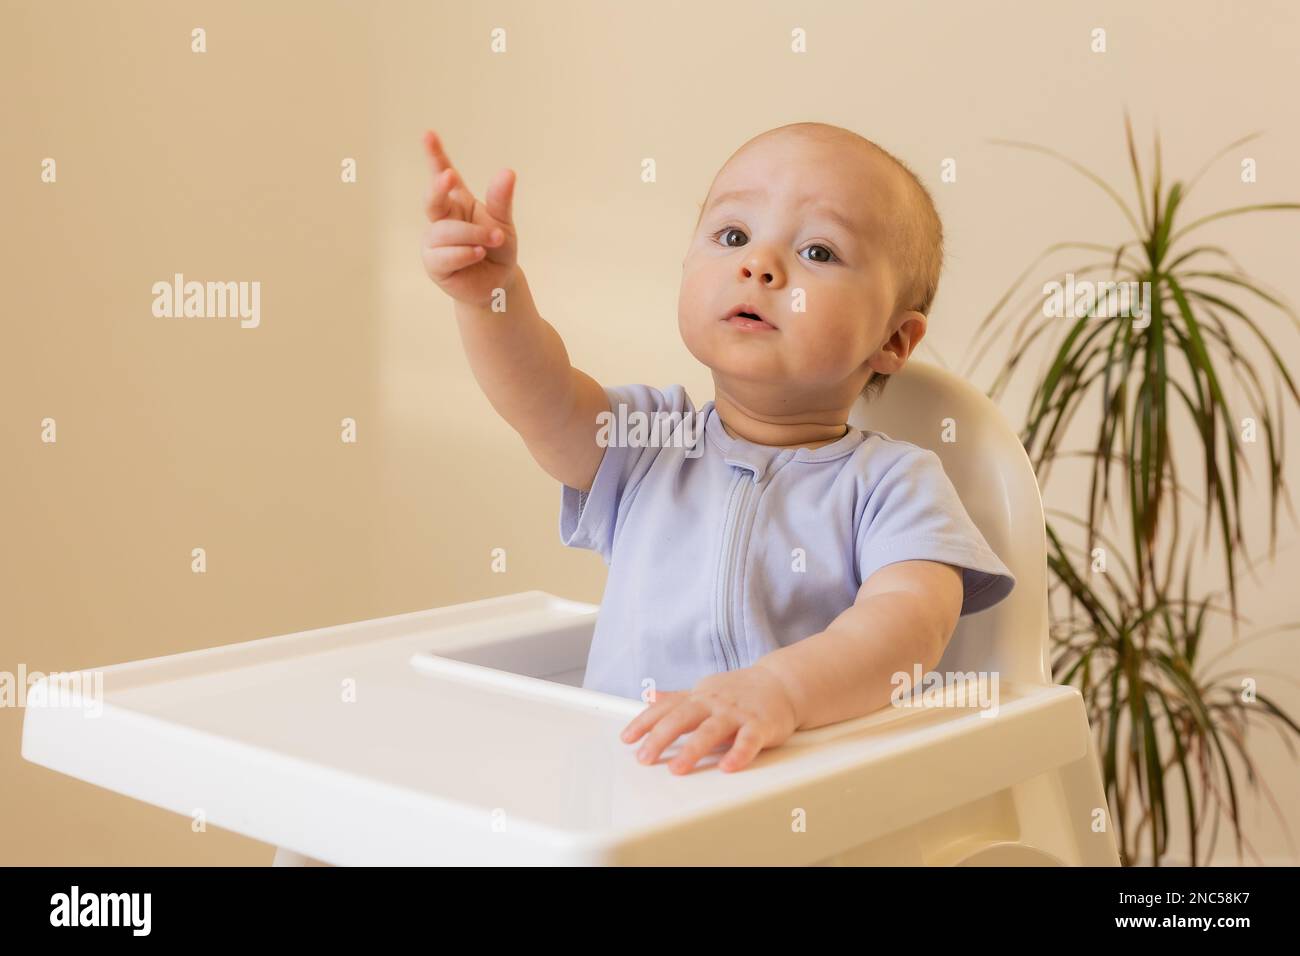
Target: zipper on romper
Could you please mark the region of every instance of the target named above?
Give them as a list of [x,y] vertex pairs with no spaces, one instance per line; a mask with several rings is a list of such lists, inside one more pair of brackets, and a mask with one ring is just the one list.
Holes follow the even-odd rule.
[[738,527],[742,521],[755,482],[752,475],[741,469],[733,482],[729,498],[726,523],[721,550],[720,590],[715,618],[715,626],[727,670],[734,670],[740,667],[738,650],[735,644],[733,613],[733,577],[739,561],[739,540]]

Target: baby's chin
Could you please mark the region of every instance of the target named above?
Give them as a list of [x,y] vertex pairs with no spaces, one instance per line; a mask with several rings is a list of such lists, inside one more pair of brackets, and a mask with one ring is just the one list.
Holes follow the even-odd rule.
[[776,354],[760,355],[756,353],[770,351],[766,349],[732,349],[693,352],[698,361],[709,369],[716,381],[720,380],[753,385],[762,384],[780,387],[790,379],[789,371]]

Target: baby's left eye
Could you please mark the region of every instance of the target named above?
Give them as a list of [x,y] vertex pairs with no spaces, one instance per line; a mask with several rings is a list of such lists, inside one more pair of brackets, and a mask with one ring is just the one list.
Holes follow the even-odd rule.
[[808,247],[807,251],[818,249],[822,250],[828,258],[815,258],[810,261],[823,262],[828,262],[837,259],[834,253],[825,246],[820,244],[815,244]]

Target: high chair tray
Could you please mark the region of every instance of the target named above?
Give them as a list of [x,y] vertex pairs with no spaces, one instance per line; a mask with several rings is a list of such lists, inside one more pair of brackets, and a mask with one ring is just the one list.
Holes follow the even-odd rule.
[[21,750],[26,759],[85,781],[325,862],[340,864],[794,864],[815,862],[1075,760],[1088,748],[1088,729],[1077,691],[1057,686],[1002,685],[996,717],[968,708],[886,709],[859,719],[796,734],[786,745],[762,753],[747,769],[727,774],[716,769],[717,751],[686,776],[639,763],[617,734],[644,704],[582,689],[579,684],[597,608],[536,591],[105,667],[101,716],[73,707],[28,707]]

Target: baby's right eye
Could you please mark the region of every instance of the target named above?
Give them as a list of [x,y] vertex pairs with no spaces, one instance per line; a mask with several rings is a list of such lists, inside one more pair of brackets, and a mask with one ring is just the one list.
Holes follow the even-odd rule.
[[[725,236],[731,233],[735,233],[744,237],[744,233],[739,229],[735,227],[726,227],[713,235],[713,240],[718,241],[719,237],[723,237],[721,244],[728,247],[736,247],[726,241]],[[735,245],[743,245],[743,242]]]

